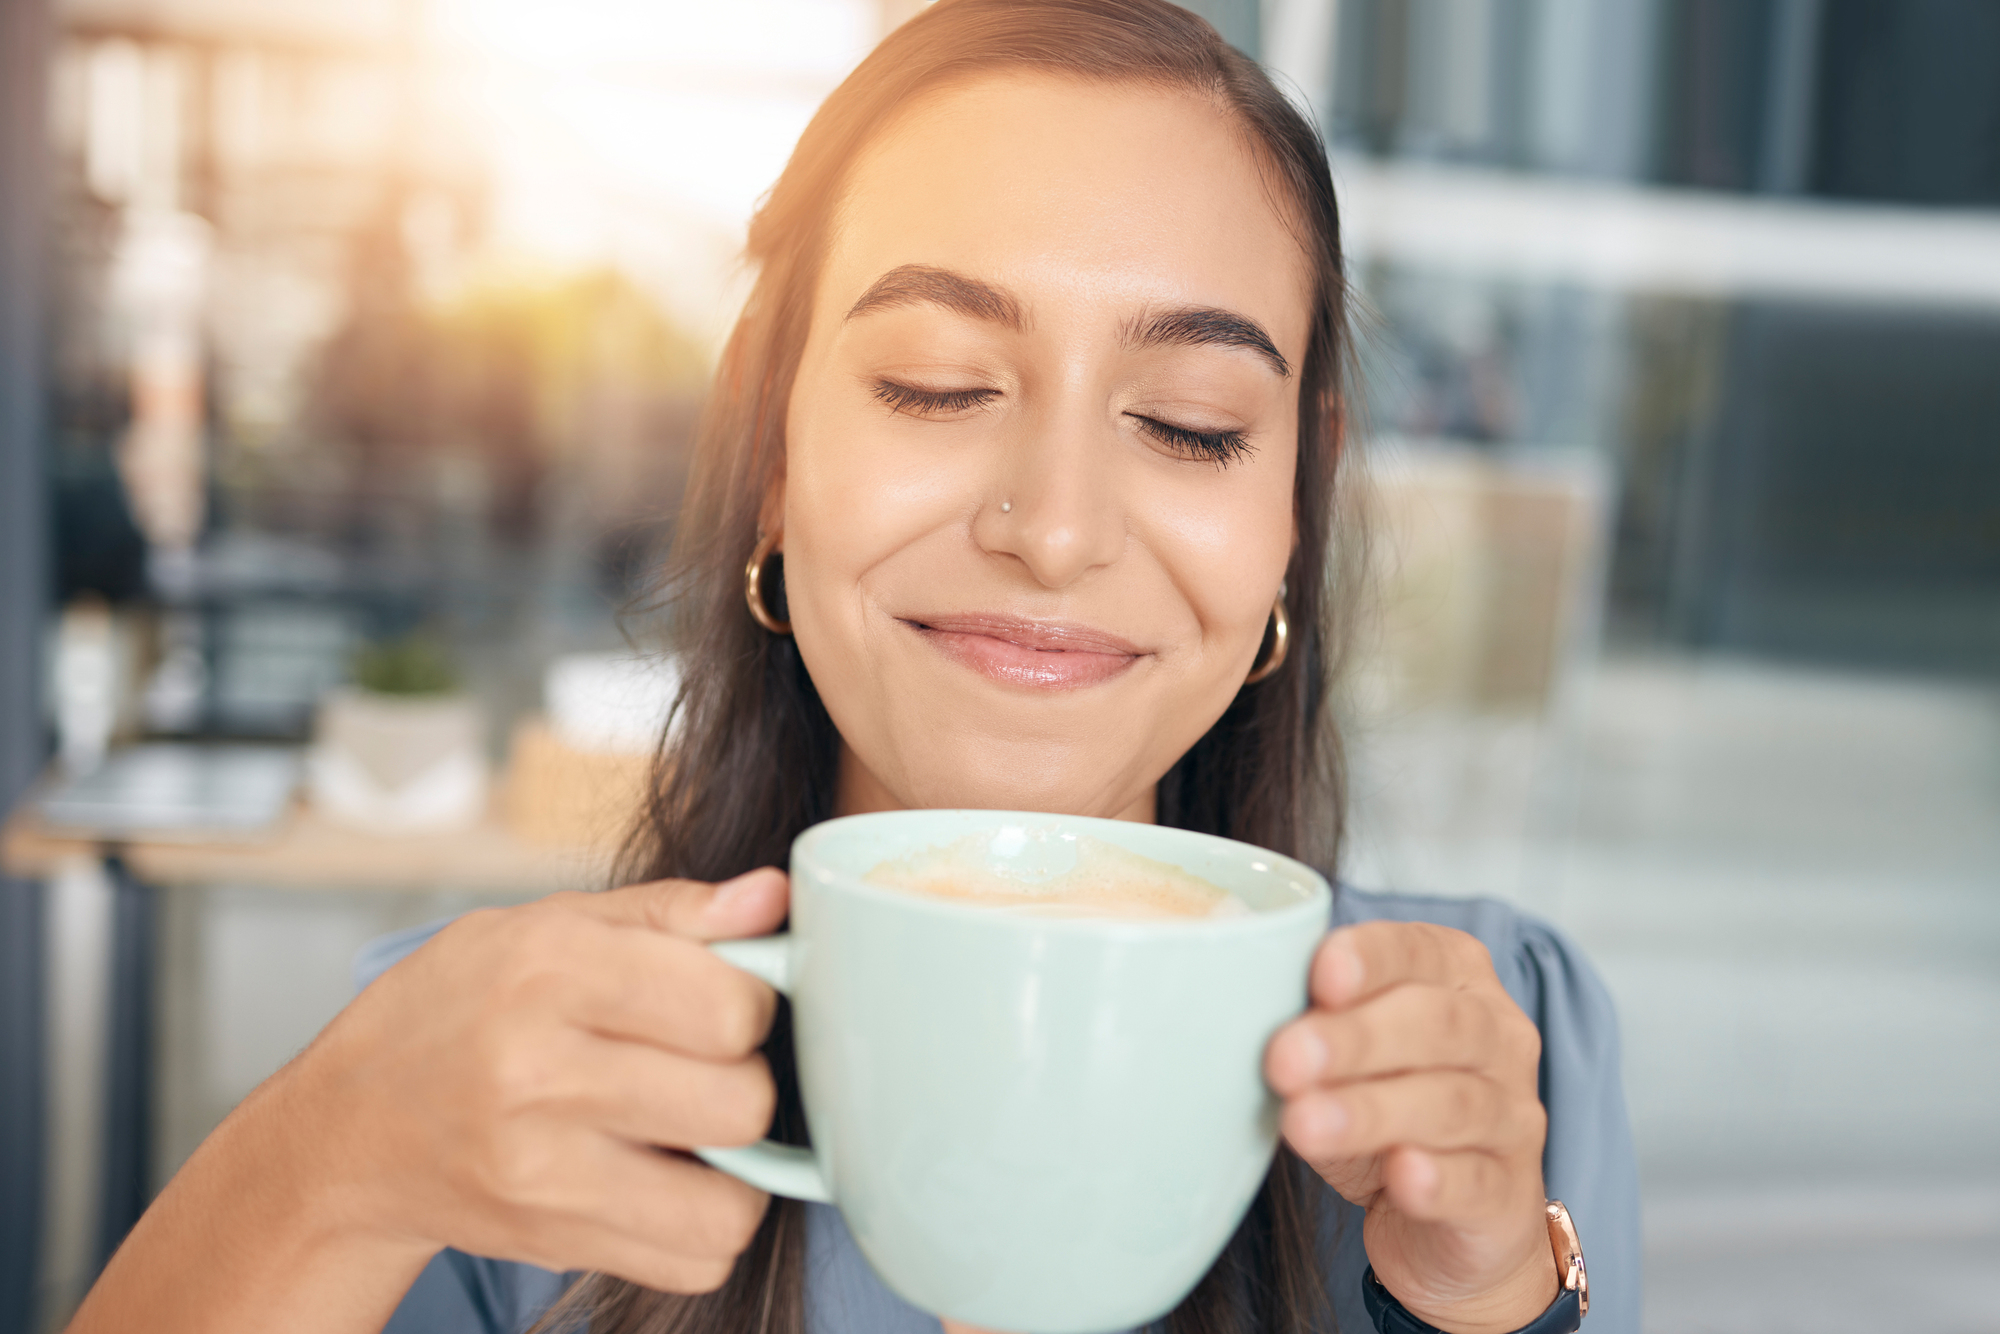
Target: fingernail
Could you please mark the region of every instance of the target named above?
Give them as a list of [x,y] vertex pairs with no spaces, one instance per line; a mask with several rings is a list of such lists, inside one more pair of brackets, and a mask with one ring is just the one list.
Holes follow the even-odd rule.
[[763,868],[744,873],[716,885],[711,900],[710,909],[726,908],[735,898],[740,898],[743,892],[755,879]]

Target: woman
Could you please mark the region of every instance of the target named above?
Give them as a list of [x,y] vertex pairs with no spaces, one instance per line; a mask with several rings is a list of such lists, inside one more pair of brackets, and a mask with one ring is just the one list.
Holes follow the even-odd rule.
[[[383,945],[366,967],[381,978],[222,1125],[169,1186],[107,1270],[73,1330],[519,1330],[585,1270],[547,1326],[588,1315],[592,1331],[937,1331],[875,1281],[832,1209],[773,1200],[670,1149],[803,1136],[784,1023],[770,990],[714,960],[697,942],[771,931],[787,906],[781,862],[798,831],[834,814],[923,806],[1026,808],[1171,822],[1333,862],[1341,785],[1326,696],[1341,621],[1331,578],[1346,298],[1333,192],[1317,136],[1256,68],[1198,20],[1158,0],[944,0],[893,34],[825,104],[752,228],[758,283],[719,369],[674,571],[687,678],[675,745],[662,757],[629,888],[483,913]],[[1312,1010],[1273,1039],[1266,1060],[1286,1146],[1231,1247],[1164,1328],[1251,1332],[1367,1327],[1361,1271],[1371,1265],[1384,1301],[1453,1334],[1500,1334],[1542,1318],[1559,1286],[1542,1213],[1546,1194],[1566,1197],[1591,1254],[1598,1328],[1636,1329],[1636,1197],[1608,1001],[1556,937],[1500,907],[1343,892],[1311,977]]]

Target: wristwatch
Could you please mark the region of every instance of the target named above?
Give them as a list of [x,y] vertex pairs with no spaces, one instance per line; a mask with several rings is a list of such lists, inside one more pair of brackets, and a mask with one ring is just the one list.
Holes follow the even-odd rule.
[[[1565,1207],[1559,1200],[1546,1201],[1547,1230],[1561,1286],[1553,1303],[1542,1314],[1514,1334],[1575,1334],[1589,1308],[1588,1284],[1583,1254],[1575,1227]],[[1370,1265],[1362,1279],[1364,1307],[1378,1334],[1444,1334],[1412,1314],[1380,1283]]]

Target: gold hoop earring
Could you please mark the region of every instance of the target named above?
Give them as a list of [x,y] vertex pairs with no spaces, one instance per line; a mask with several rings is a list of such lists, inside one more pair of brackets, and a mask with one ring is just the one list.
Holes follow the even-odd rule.
[[752,617],[762,627],[775,635],[789,635],[792,628],[789,620],[780,620],[771,614],[763,600],[762,581],[764,563],[774,551],[782,530],[761,537],[745,567],[745,599]]
[[1268,659],[1255,666],[1242,683],[1246,686],[1255,684],[1269,678],[1284,662],[1288,653],[1289,623],[1285,603],[1285,590],[1282,585],[1272,610],[1271,629],[1273,644]]

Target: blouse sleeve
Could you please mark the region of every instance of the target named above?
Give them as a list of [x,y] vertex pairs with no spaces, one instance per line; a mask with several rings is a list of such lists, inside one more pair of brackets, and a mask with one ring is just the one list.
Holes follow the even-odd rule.
[[525,1265],[476,1257],[446,1249],[433,1258],[411,1287],[384,1328],[382,1334],[523,1334],[551,1307],[567,1287],[571,1277]]
[[1591,1308],[1586,1327],[1594,1334],[1638,1334],[1641,1317],[1641,1217],[1636,1161],[1622,1085],[1619,1030],[1611,999],[1589,963],[1553,929],[1531,919],[1521,919],[1516,963],[1522,986],[1510,989],[1539,1027],[1543,1043],[1539,1091],[1550,1121],[1543,1166],[1547,1193],[1566,1204],[1582,1241],[1590,1280]]

